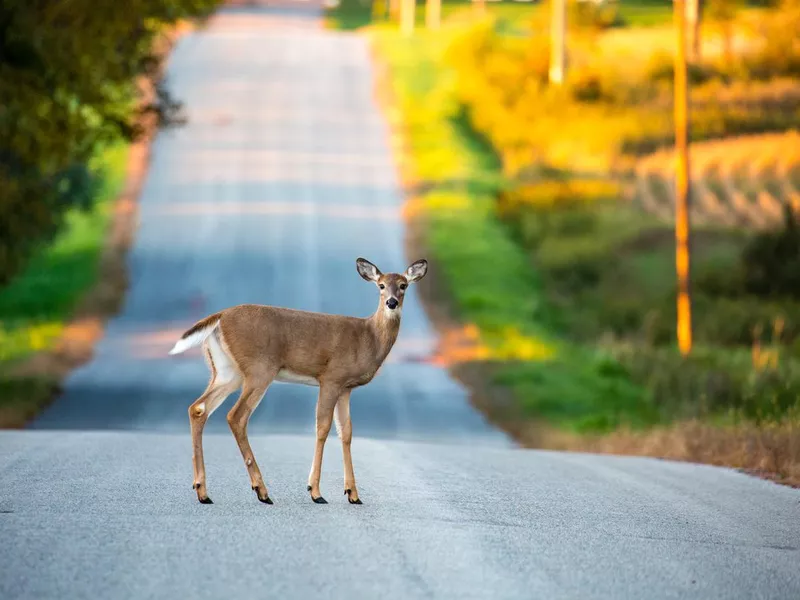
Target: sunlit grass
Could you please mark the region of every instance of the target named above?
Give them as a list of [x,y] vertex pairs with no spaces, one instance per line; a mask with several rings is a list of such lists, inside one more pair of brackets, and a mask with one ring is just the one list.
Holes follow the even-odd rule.
[[[453,98],[449,80],[451,74],[441,60],[443,48],[459,26],[450,24],[435,36],[420,35],[410,42],[384,26],[371,29],[371,35],[381,57],[390,66],[394,105],[386,112],[403,139],[402,169],[410,184],[425,184],[409,200],[408,215],[421,219],[430,251],[463,322],[472,324],[473,337],[466,343],[445,344],[443,362],[483,360],[499,365],[499,380],[513,390],[524,412],[570,430],[610,430],[622,423],[635,427],[652,422],[655,416],[641,390],[629,382],[622,370],[613,367],[614,361],[593,351],[564,342],[527,254],[496,215],[496,196],[508,186],[498,160],[488,145],[471,131]],[[612,183],[599,181],[564,183],[605,197],[617,188]]]
[[52,349],[58,341],[72,312],[80,298],[96,280],[98,266],[112,212],[113,201],[123,182],[128,152],[127,146],[119,144],[98,153],[93,166],[101,176],[102,184],[97,200],[89,210],[73,209],[67,213],[61,231],[53,241],[35,254],[25,269],[4,288],[0,290],[0,412],[5,415],[20,414],[16,408],[11,412],[10,404],[20,405],[29,393],[32,404],[38,402],[36,390],[49,390],[53,382],[37,382],[29,379],[19,380],[10,376],[8,371],[16,363],[34,353]]

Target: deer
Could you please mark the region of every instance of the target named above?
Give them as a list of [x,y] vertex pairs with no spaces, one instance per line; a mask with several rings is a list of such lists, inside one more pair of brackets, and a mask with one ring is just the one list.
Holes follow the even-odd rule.
[[370,261],[358,257],[356,264],[358,275],[379,288],[379,305],[372,315],[364,318],[299,310],[260,304],[240,304],[205,317],[189,328],[168,352],[171,356],[200,345],[210,373],[210,380],[204,392],[188,408],[193,453],[194,489],[201,504],[214,504],[208,494],[204,461],[202,437],[204,426],[211,415],[235,390],[242,389],[239,397],[227,415],[227,421],[239,448],[254,491],[262,503],[273,504],[248,439],[246,425],[273,381],[319,387],[315,416],[316,442],[307,488],[314,504],[328,504],[320,492],[321,468],[324,448],[333,419],[342,444],[344,471],[344,494],[350,504],[361,505],[351,458],[352,426],[350,412],[350,397],[352,390],[367,384],[374,378],[388,356],[398,336],[404,299],[408,286],[426,276],[428,264],[425,259],[415,261],[402,273],[383,273]]

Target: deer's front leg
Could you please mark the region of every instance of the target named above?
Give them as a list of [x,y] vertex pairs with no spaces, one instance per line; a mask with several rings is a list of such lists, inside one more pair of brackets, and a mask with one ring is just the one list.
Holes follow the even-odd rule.
[[350,391],[348,390],[342,394],[336,406],[335,415],[337,430],[341,439],[343,452],[344,478],[344,492],[348,497],[349,504],[362,504],[358,494],[352,462],[351,452],[352,432],[352,425],[350,415]]
[[327,502],[321,495],[319,487],[324,446],[332,423],[334,409],[341,390],[329,386],[321,385],[316,410],[316,439],[315,452],[308,483],[308,489],[314,502],[318,504],[326,504]]

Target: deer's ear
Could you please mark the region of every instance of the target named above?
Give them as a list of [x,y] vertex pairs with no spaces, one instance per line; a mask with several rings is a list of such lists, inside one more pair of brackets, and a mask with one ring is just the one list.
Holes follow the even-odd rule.
[[423,278],[427,272],[428,264],[426,260],[422,259],[411,264],[407,269],[405,275],[410,283],[417,281]]
[[382,275],[381,271],[373,264],[364,258],[358,258],[356,261],[357,270],[361,277],[366,280],[372,282],[377,282],[378,278]]

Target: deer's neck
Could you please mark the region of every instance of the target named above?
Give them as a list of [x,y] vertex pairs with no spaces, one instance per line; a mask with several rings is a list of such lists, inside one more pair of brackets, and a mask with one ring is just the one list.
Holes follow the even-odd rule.
[[377,358],[380,366],[388,355],[392,348],[397,338],[399,331],[401,318],[400,309],[394,311],[390,311],[381,304],[369,320],[369,324],[378,343]]

